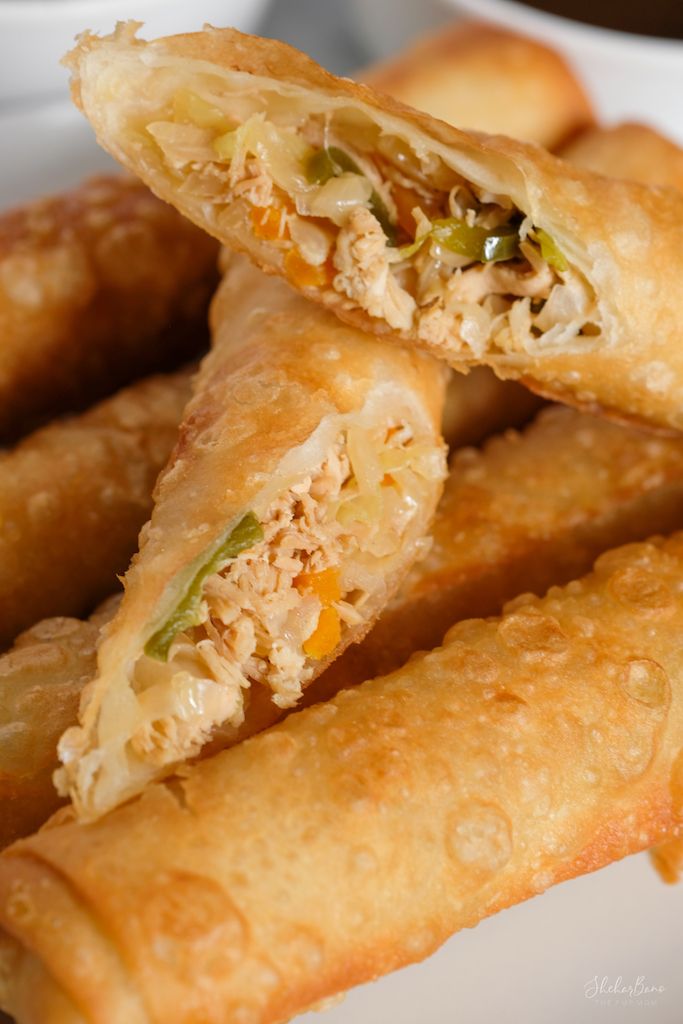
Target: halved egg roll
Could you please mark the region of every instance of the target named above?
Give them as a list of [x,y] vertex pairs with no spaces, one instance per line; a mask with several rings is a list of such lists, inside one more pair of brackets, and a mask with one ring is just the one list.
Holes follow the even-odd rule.
[[393,674],[343,692],[327,705],[305,710],[262,735],[189,769],[182,778],[152,786],[139,798],[87,827],[72,821],[69,810],[36,836],[14,845],[0,857],[0,1004],[22,1024],[184,1024],[197,1021],[270,1024],[288,1019],[321,999],[428,956],[453,932],[561,882],[651,845],[683,823],[683,535],[611,551],[597,561],[594,573],[538,599],[517,600],[500,619],[470,620],[451,629],[443,648],[417,658]]
[[345,652],[310,689],[306,700],[322,699],[340,689],[399,667],[416,651],[435,648],[453,623],[467,617],[497,615],[505,602],[525,591],[543,595],[550,586],[562,584],[587,572],[598,555],[610,547],[683,528],[683,440],[660,437],[559,406],[547,408],[522,433],[510,432],[490,439],[481,450],[465,449],[453,455],[443,497],[435,517],[432,546],[425,558],[415,565],[363,643]]
[[12,440],[55,414],[82,409],[146,373],[173,369],[201,352],[207,343],[206,315],[209,299],[217,283],[217,244],[133,179],[121,175],[92,178],[74,190],[1,214],[0,220],[0,444]]
[[594,114],[588,96],[564,59],[555,51],[538,41],[486,23],[459,19],[421,38],[387,60],[362,71],[357,77],[375,89],[459,128],[501,134],[540,145],[552,150],[564,144],[576,134],[594,124]]
[[125,572],[137,544],[137,534],[151,513],[153,487],[173,448],[184,407],[190,396],[190,370],[144,379],[82,414],[49,424],[23,440],[15,449],[0,453],[0,649],[6,647],[21,630],[50,615],[86,615],[116,587],[116,574]]
[[68,731],[60,743],[59,787],[70,794],[83,818],[95,817],[194,755],[222,728],[224,743],[243,722],[254,688],[281,708],[295,706],[305,686],[350,643],[365,635],[415,559],[422,553],[445,476],[444,446],[439,432],[445,381],[444,365],[429,357],[366,336],[298,296],[281,281],[265,278],[244,259],[233,261],[212,308],[214,345],[201,367],[173,456],[158,482],[153,515],[125,584],[125,597],[98,655],[98,675],[86,692],[79,727]]
[[678,326],[683,318],[683,294],[679,286],[683,261],[683,197],[674,192],[604,178],[566,164],[536,147],[500,137],[466,133],[418,113],[351,81],[332,77],[299,52],[277,42],[215,29],[146,43],[134,37],[135,26],[121,25],[113,36],[100,38],[86,33],[69,58],[74,99],[91,120],[102,145],[190,218],[233,248],[245,250],[265,271],[284,276],[305,294],[361,328],[424,348],[461,368],[480,363],[491,365],[500,376],[518,378],[537,391],[583,406],[663,426],[683,426],[683,350],[678,343]]

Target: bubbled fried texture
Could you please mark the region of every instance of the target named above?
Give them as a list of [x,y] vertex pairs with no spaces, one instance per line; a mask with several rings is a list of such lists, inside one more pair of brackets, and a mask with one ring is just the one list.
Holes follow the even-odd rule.
[[85,615],[116,587],[116,574],[124,572],[136,547],[138,533],[151,512],[153,486],[173,447],[184,406],[191,394],[190,371],[145,379],[82,414],[50,424],[23,440],[15,449],[0,453],[0,649],[8,645],[21,630],[50,615]]
[[41,421],[61,412],[81,409],[144,374],[173,368],[202,351],[207,338],[205,318],[209,299],[217,280],[217,247],[215,242],[153,196],[142,184],[125,176],[94,177],[73,191],[8,212],[0,220],[0,443],[16,438]]
[[118,598],[107,601],[87,622],[69,618],[56,618],[40,622],[18,637],[12,649],[0,657],[0,848],[37,829],[60,804],[52,782],[52,774],[58,764],[56,752],[57,742],[63,730],[75,720],[82,688],[95,671],[96,647],[101,628],[113,614]]
[[505,601],[525,591],[543,595],[551,585],[564,583],[588,571],[597,555],[612,546],[683,528],[683,440],[659,437],[560,407],[544,410],[529,428],[491,439],[482,450],[466,449],[456,453],[434,524],[432,549],[414,568],[364,643],[345,652],[311,688],[307,700],[316,702],[344,687],[398,667],[416,650],[428,650],[440,643],[449,626],[462,618],[497,614]]
[[683,149],[651,127],[636,123],[625,123],[609,128],[594,127],[585,131],[562,149],[562,157],[578,165],[607,176],[629,179],[652,185],[667,186],[683,191]]
[[459,20],[449,26],[440,28],[382,64],[374,65],[359,75],[361,80],[405,103],[460,128],[503,134],[554,149],[595,120],[589,100],[570,68],[557,53],[534,40],[482,23]]
[[[41,964],[88,1023],[193,1024],[203,1021],[273,1024],[296,1014],[319,999],[427,956],[451,933],[555,883],[654,844],[683,822],[683,536],[628,546],[600,556],[593,574],[539,600],[517,601],[500,619],[470,620],[451,629],[444,647],[414,660],[394,674],[362,685],[194,768],[172,785],[158,785],[90,827],[64,821],[13,847],[0,858],[0,904],[4,957],[16,969],[0,973],[0,997],[22,1024],[39,1024],[26,1006],[41,994],[20,979]],[[43,1000],[41,1024],[58,1021]]]

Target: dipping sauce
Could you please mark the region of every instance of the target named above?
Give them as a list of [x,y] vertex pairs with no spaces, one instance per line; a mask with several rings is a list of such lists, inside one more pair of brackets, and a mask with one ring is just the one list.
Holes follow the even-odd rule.
[[683,0],[522,0],[528,6],[573,20],[600,27],[649,36],[683,39]]

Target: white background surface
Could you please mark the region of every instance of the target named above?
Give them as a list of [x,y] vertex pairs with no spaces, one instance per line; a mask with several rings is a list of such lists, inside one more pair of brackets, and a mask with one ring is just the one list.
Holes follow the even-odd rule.
[[[340,1004],[322,1014],[309,1014],[299,1020],[301,1024],[491,1024],[497,1021],[513,1024],[613,1024],[636,1021],[645,1024],[683,1024],[683,886],[665,887],[643,855],[554,888],[542,896],[481,923],[476,929],[458,934],[430,960],[354,991]],[[114,166],[95,144],[86,124],[67,101],[15,114],[0,113],[0,208],[76,183],[87,174]],[[334,70],[345,72],[371,58],[367,48],[351,35],[343,4],[326,0],[279,0],[265,27],[271,35],[282,36],[308,50]],[[621,976],[623,985],[635,984],[639,977],[665,991],[649,997],[585,996],[586,985],[596,977],[614,985]]]

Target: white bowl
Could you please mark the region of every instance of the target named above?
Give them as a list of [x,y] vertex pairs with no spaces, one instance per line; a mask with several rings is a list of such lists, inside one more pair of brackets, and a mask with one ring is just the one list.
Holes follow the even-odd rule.
[[8,105],[23,100],[33,100],[66,93],[67,72],[60,64],[61,57],[70,49],[77,34],[85,29],[107,32],[112,30],[117,20],[133,19],[145,22],[144,34],[148,37],[198,29],[206,22],[248,30],[255,27],[268,0],[130,0],[0,0],[0,104]]
[[573,66],[595,102],[599,114],[605,121],[639,120],[648,122],[683,143],[683,41],[650,37],[600,28],[539,11],[512,0],[445,0],[453,7],[482,19],[540,38],[562,52]]

